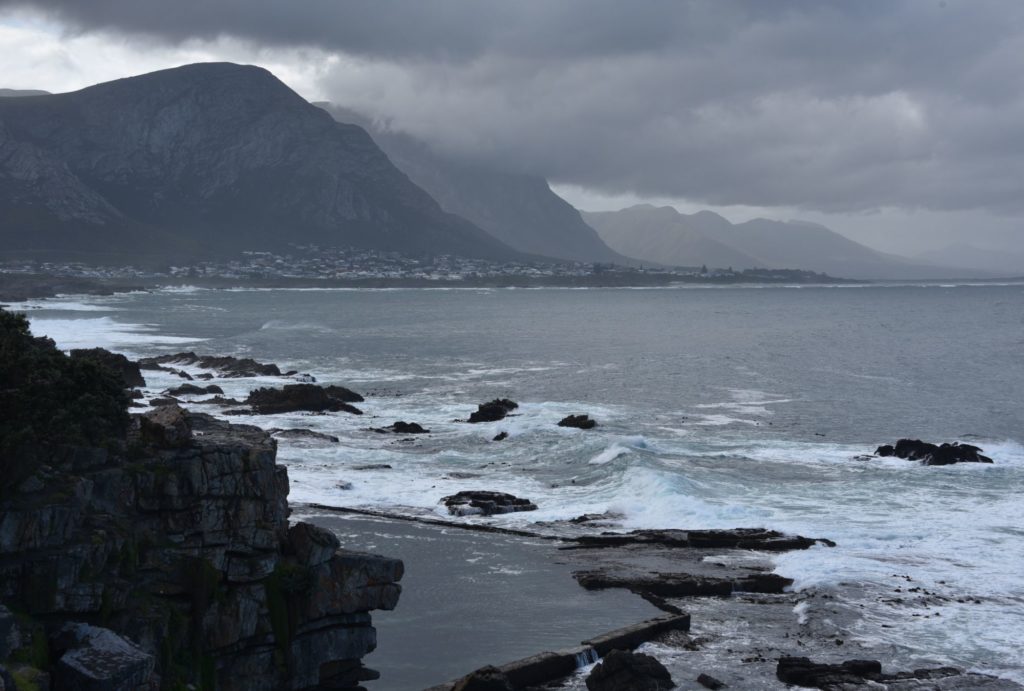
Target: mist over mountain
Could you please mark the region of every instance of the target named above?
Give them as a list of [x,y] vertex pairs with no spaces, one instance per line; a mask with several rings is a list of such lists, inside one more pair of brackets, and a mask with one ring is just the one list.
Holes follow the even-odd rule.
[[673,208],[641,204],[618,211],[604,212],[583,212],[583,217],[614,250],[640,259],[674,265],[745,268],[779,268],[817,271],[840,277],[872,279],[906,279],[960,277],[994,274],[980,266],[961,265],[953,260],[918,263],[906,258],[881,252],[851,240],[819,224],[796,221],[779,221],[760,218],[736,224],[708,210],[684,215]]
[[577,209],[553,192],[544,178],[504,170],[491,164],[473,162],[437,153],[425,143],[405,133],[389,130],[354,111],[334,104],[319,103],[339,121],[357,124],[365,128],[398,168],[434,197],[446,211],[460,215],[511,247],[523,252],[576,261],[635,263],[609,248],[594,229],[586,224]]
[[340,123],[306,101],[263,68],[224,63],[190,65],[106,83],[65,94],[0,99],[0,243],[3,255],[92,258],[199,256],[250,249],[283,249],[291,243],[311,243],[423,254],[449,253],[497,260],[519,255],[463,218],[448,213],[394,165],[360,126]]

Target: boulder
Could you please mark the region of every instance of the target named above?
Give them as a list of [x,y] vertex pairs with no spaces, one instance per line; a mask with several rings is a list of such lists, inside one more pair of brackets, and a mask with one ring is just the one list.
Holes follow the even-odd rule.
[[70,358],[91,361],[118,373],[123,380],[125,388],[144,387],[146,383],[141,373],[139,364],[130,360],[122,354],[114,353],[102,348],[94,348],[90,349],[75,349],[70,351]]
[[331,559],[340,548],[340,542],[334,534],[327,530],[309,523],[300,522],[288,527],[288,539],[290,547],[299,563],[306,566],[314,566],[325,563]]
[[56,637],[60,647],[67,649],[60,658],[54,671],[55,688],[76,691],[134,689],[142,687],[150,682],[154,670],[155,658],[124,638],[107,629],[80,623],[70,623],[64,625]]
[[169,389],[163,393],[171,396],[192,395],[219,394],[225,393],[222,388],[216,385],[209,385],[204,387],[186,383],[177,387]]
[[597,426],[596,421],[590,418],[589,415],[584,414],[580,415],[569,415],[558,422],[558,426],[563,427],[568,427],[582,429],[591,429]]
[[312,384],[293,384],[285,386],[281,389],[263,388],[252,391],[246,401],[258,414],[273,414],[303,411],[314,412],[335,412],[342,411],[361,416],[362,411],[330,393],[331,388],[337,389],[338,387],[325,388]]
[[383,433],[410,434],[425,434],[431,431],[424,428],[419,424],[414,422],[396,421],[392,426],[380,428],[374,428],[374,432]]
[[513,410],[518,409],[518,404],[508,399],[495,399],[490,402],[479,404],[477,411],[471,414],[468,421],[472,423],[491,422],[498,421],[504,418]]
[[170,404],[160,406],[140,416],[140,434],[143,440],[161,447],[177,448],[189,445],[193,438],[188,416],[184,410],[172,401]]
[[363,396],[345,387],[336,385],[325,386],[326,395],[338,400],[349,403],[356,403],[365,401]]
[[461,491],[454,495],[446,496],[442,500],[451,514],[459,516],[476,515],[489,515],[536,510],[537,506],[527,499],[519,498],[507,493],[488,491]]
[[706,688],[716,691],[726,687],[726,684],[720,680],[712,676],[705,673],[700,673],[696,679],[697,683]]
[[[914,688],[947,688],[970,689],[987,687],[995,680],[997,684],[994,688],[1016,688],[1016,686],[1006,685],[987,675],[968,673],[953,667],[929,668],[883,674],[881,663],[875,660],[849,660],[838,664],[816,663],[805,657],[783,657],[778,660],[776,675],[779,680],[789,684],[826,690],[864,687],[877,688]],[[951,685],[930,683],[920,684],[916,682],[934,682],[957,676]]]
[[916,439],[900,439],[893,445],[878,446],[874,455],[881,457],[895,457],[907,460],[920,461],[922,465],[947,465],[964,462],[977,463],[993,463],[992,459],[981,454],[982,449],[976,446],[957,442],[938,445]]
[[667,669],[654,657],[641,653],[614,650],[609,653],[594,668],[586,679],[586,686],[589,691],[659,691],[673,689],[675,686]]
[[507,675],[492,666],[487,666],[473,672],[455,683],[451,691],[511,691],[515,689]]
[[508,438],[509,434],[505,431],[502,431],[494,437],[492,441],[502,441]]

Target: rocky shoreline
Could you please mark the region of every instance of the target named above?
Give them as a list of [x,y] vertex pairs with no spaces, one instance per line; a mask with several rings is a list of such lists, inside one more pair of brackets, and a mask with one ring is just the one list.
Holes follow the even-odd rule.
[[[377,644],[369,612],[396,607],[404,568],[400,560],[343,549],[333,534],[307,523],[289,523],[287,470],[276,463],[277,442],[258,427],[234,425],[169,404],[132,417],[118,417],[101,438],[67,434],[67,439],[32,435],[49,424],[35,415],[62,416],[59,406],[35,409],[33,401],[74,396],[63,380],[74,374],[87,392],[73,413],[93,425],[111,410],[94,400],[104,394],[115,408],[128,400],[116,394],[121,371],[96,364],[95,353],[77,360],[55,352],[52,341],[31,338],[22,320],[1,312],[6,360],[2,365],[8,387],[2,440],[9,467],[0,494],[0,676],[4,690],[69,689],[353,689],[378,675],[360,662]],[[30,363],[39,369],[31,372],[14,371]]]
[[[61,445],[0,495],[0,660],[0,688],[171,688],[266,689],[356,688],[377,675],[360,662],[377,644],[369,612],[397,606],[404,566],[400,560],[344,550],[331,530],[306,522],[289,523],[287,472],[276,463],[277,438],[338,444],[338,438],[309,430],[237,425],[181,407],[211,403],[227,414],[261,416],[290,411],[358,415],[362,396],[344,387],[317,385],[315,378],[252,360],[181,353],[136,362],[95,348],[66,359],[105,370],[126,391],[145,384],[144,370],[159,369],[190,379],[278,376],[300,382],[253,390],[245,401],[223,399],[218,385],[183,385],[150,400],[147,412],[130,417],[123,435],[100,445]],[[487,524],[486,516],[538,508],[528,498],[470,489],[444,498],[451,520],[341,507],[298,507],[367,514],[394,520],[543,540],[551,545],[551,560],[569,566],[582,589],[631,591],[664,612],[669,625],[640,626],[626,638],[614,631],[617,646],[597,648],[589,638],[579,649],[549,653],[473,673],[443,689],[587,688],[596,691],[639,688],[673,688],[644,657],[608,657],[614,649],[626,654],[638,646],[669,674],[675,688],[776,688],[795,683],[822,689],[859,688],[1018,689],[1015,683],[949,668],[882,674],[890,660],[851,664],[858,647],[849,639],[831,594],[791,591],[792,580],[773,571],[769,554],[835,546],[828,539],[793,536],[761,529],[606,532],[617,525],[615,515],[585,516],[559,524],[537,524],[539,531],[520,531]],[[939,462],[990,462],[977,447],[913,442],[915,451],[903,453],[909,444],[880,447],[876,455]],[[517,410],[515,401],[497,399],[482,404],[463,422],[499,421]],[[430,434],[418,423],[401,421],[371,431],[397,435]],[[583,413],[550,424],[590,429],[599,424]],[[793,610],[823,612],[818,625],[809,627]],[[639,686],[643,673],[661,682]],[[54,348],[37,338],[33,347]],[[592,665],[606,656],[611,666]],[[729,628],[746,633],[730,639]]]

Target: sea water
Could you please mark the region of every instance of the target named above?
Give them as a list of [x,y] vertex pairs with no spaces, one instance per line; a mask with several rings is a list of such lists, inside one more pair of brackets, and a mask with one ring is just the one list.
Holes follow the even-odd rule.
[[[765,527],[835,540],[837,546],[777,556],[777,571],[795,579],[795,589],[832,589],[860,614],[851,636],[895,652],[908,664],[948,664],[1024,679],[1024,284],[901,285],[637,289],[183,290],[39,301],[25,305],[35,333],[50,335],[64,348],[99,345],[137,356],[180,351],[245,356],[314,374],[321,383],[340,383],[366,394],[365,415],[281,415],[260,424],[314,429],[341,437],[340,444],[281,441],[280,460],[290,467],[292,501],[446,515],[439,499],[464,488],[506,491],[533,500],[540,509],[491,519],[515,527],[608,511],[623,514],[623,528]],[[996,463],[927,467],[896,459],[858,458],[908,435],[935,442],[960,440],[981,446]],[[462,423],[481,401],[509,397],[521,406],[504,421],[474,425]],[[418,422],[432,431],[412,442],[368,430],[400,420]],[[282,385],[280,378],[218,380],[228,395],[242,399],[256,385]],[[559,418],[587,412],[600,426],[590,432],[556,427]],[[146,372],[153,393],[181,382],[170,374]],[[896,588],[920,586],[938,598],[893,598]],[[507,441],[490,441],[504,430]]]

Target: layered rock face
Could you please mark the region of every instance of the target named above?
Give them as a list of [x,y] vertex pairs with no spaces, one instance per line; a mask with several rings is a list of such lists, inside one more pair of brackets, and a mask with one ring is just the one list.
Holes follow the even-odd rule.
[[358,687],[360,681],[377,677],[359,661],[377,646],[369,611],[396,607],[400,592],[402,561],[340,549],[335,536],[310,524],[288,525],[287,471],[276,463],[276,441],[256,427],[232,425],[171,405],[134,418],[126,442],[107,447],[64,447],[24,481],[0,497],[0,598],[12,614],[0,612],[0,628],[7,626],[0,644],[0,664],[27,679],[39,670],[50,675],[55,688],[184,688],[258,690]]

